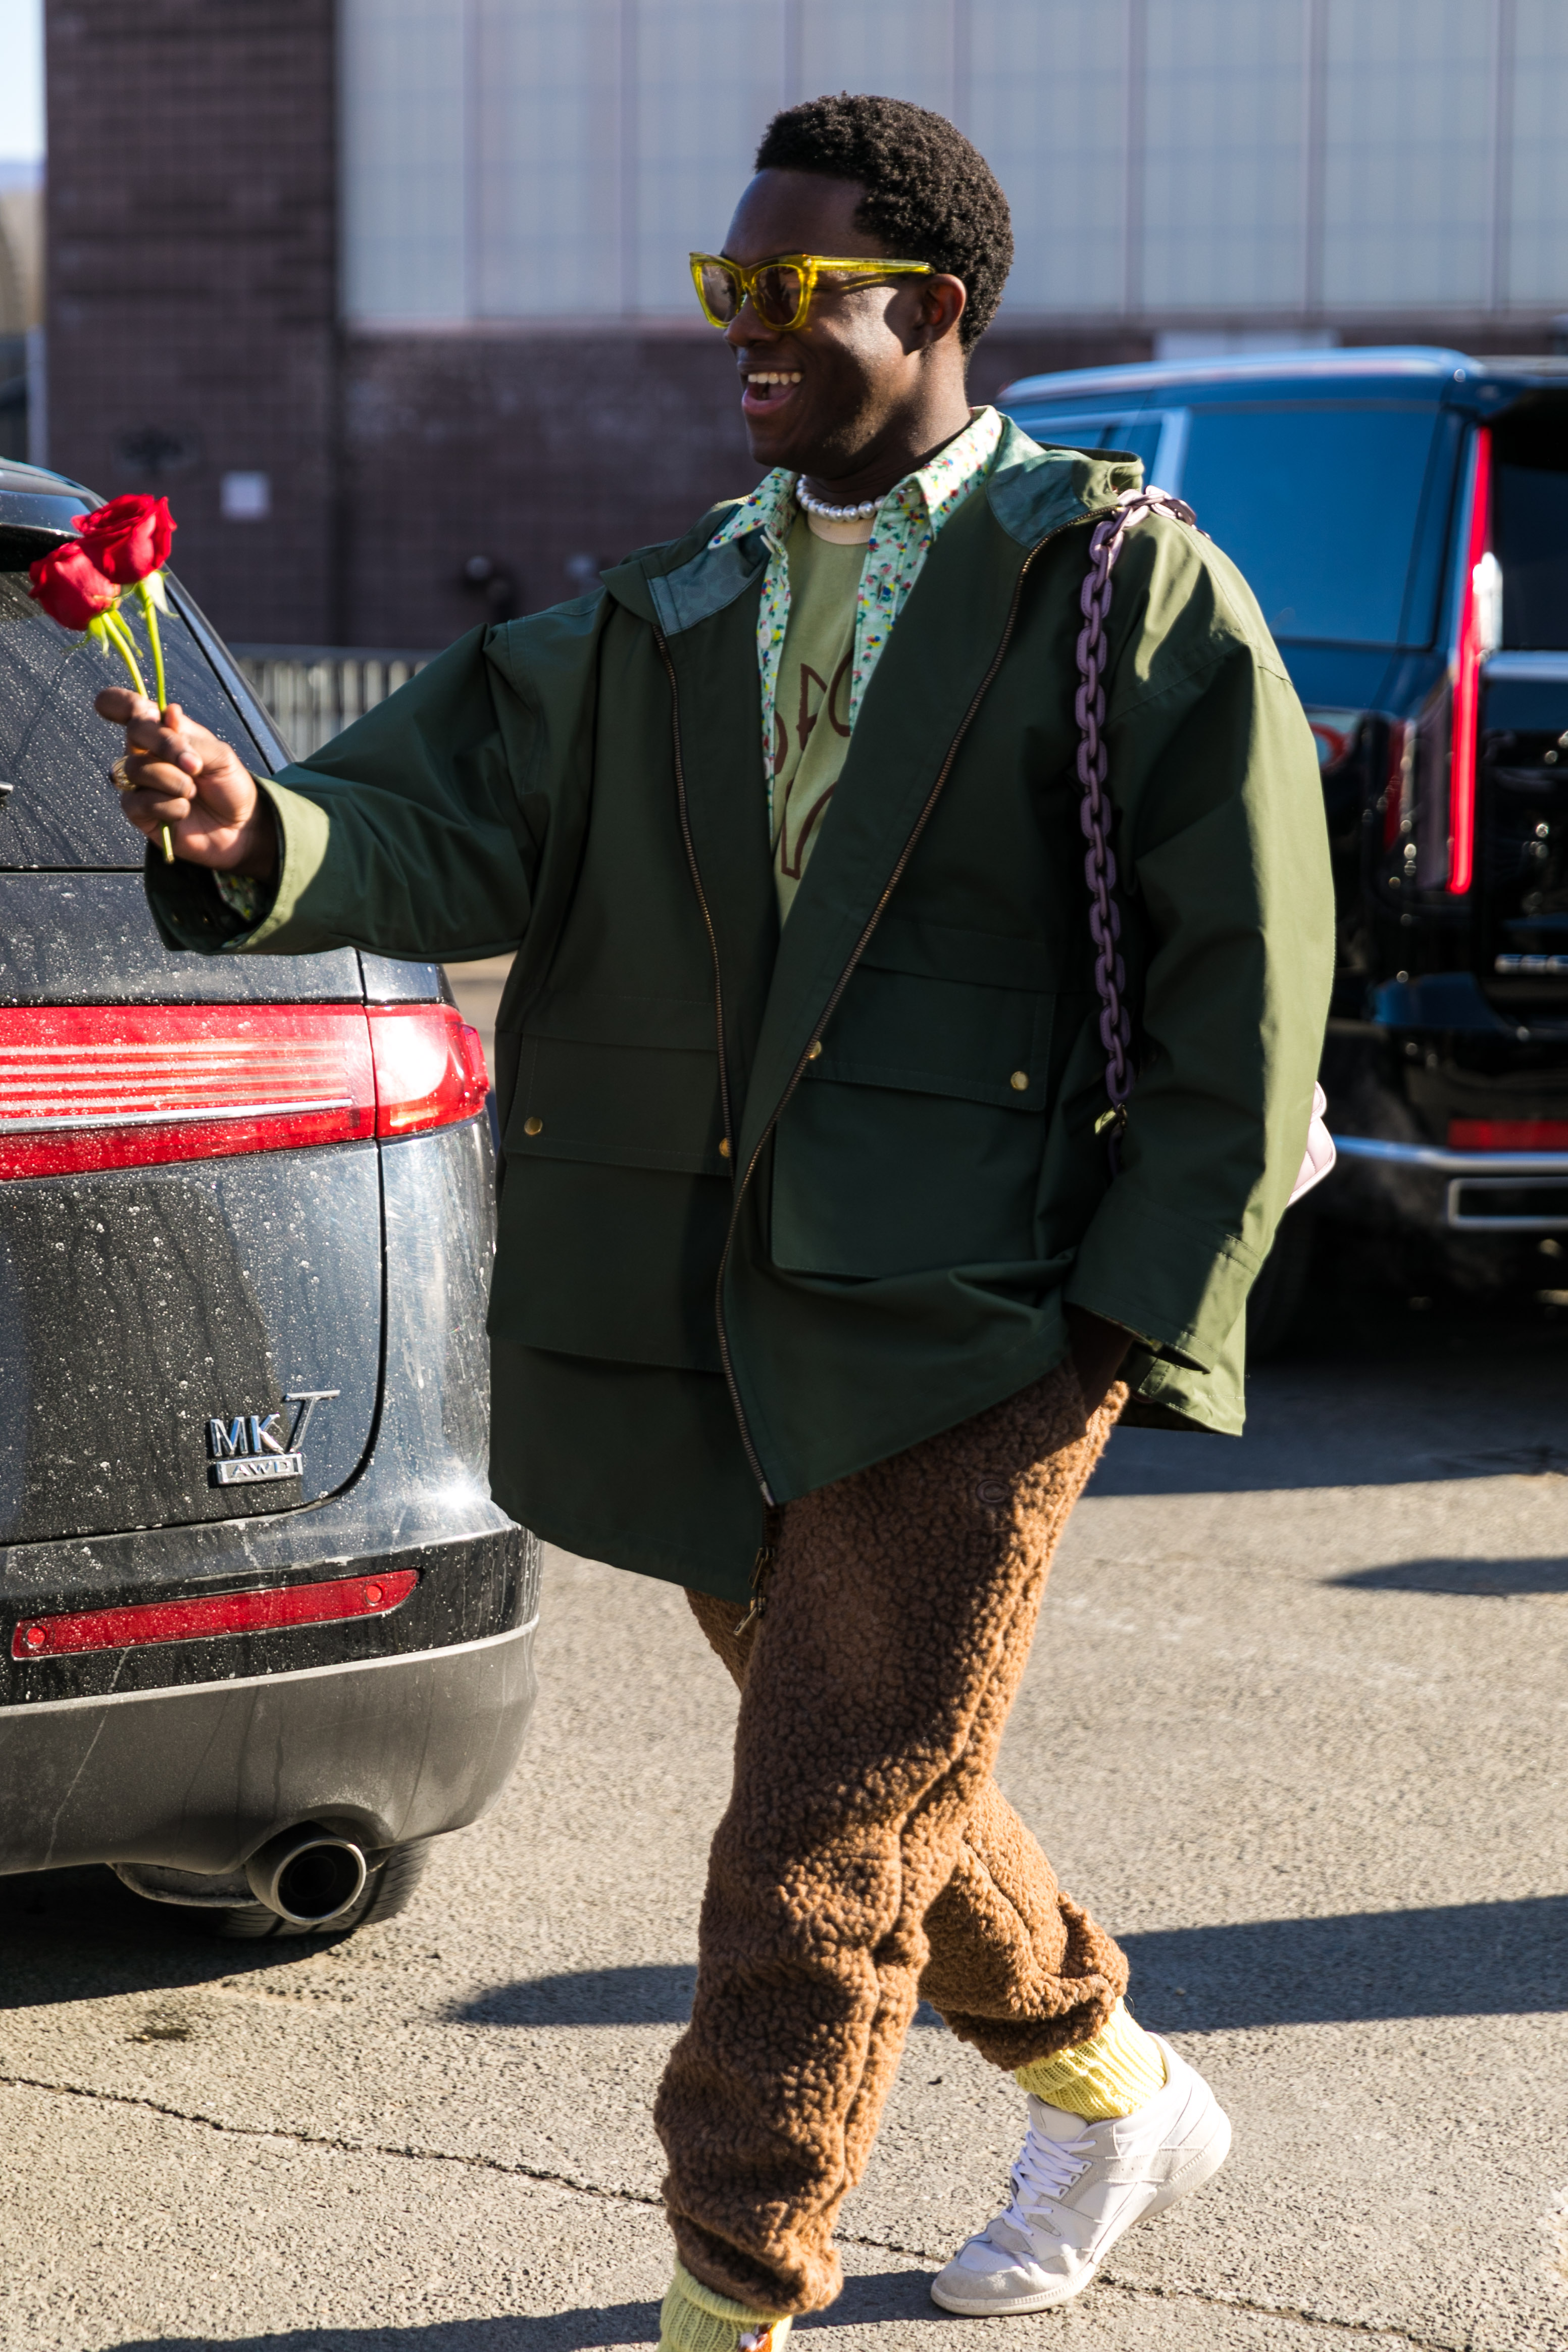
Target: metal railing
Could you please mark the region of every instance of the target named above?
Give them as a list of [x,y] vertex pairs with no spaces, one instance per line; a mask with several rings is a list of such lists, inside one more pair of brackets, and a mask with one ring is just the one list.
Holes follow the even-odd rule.
[[295,759],[307,758],[402,686],[433,657],[431,652],[304,646],[239,644],[229,646],[236,664],[268,712]]

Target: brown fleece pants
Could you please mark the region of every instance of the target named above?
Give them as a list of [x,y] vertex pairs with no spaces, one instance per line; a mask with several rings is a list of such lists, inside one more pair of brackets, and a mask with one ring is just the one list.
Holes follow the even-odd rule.
[[1060,1890],[1045,1855],[990,1779],[1006,1719],[1021,1678],[1055,1546],[1125,1397],[1118,1389],[1088,1423],[1070,1364],[995,1408],[899,1455],[785,1507],[764,1614],[738,1636],[735,1605],[689,1594],[698,1622],[741,1688],[732,1796],[711,1848],[692,2022],[671,2055],[654,2116],[669,2164],[664,2200],[681,2258],[695,2278],[750,2308],[781,2316],[827,2305],[842,2284],[831,2237],[841,2200],[862,2173],[919,1996],[990,2061],[1010,2069],[1093,2037],[1125,1989],[1128,1966],[1114,1942]]

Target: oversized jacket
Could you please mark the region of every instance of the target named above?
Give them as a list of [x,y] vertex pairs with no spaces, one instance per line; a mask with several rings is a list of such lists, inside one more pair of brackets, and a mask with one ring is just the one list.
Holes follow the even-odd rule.
[[171,947],[289,954],[343,946],[447,961],[518,950],[497,1018],[496,1077],[506,1158],[491,1309],[495,1493],[519,1518],[570,1549],[738,1598],[771,1504],[855,1472],[1008,1396],[1062,1360],[1069,1300],[1130,1328],[1136,1414],[1219,1433],[1241,1428],[1245,1303],[1301,1163],[1331,978],[1332,919],[1324,823],[1312,734],[1250,592],[1210,542],[1160,516],[1128,535],[1109,624],[1109,753],[1138,1072],[1116,1180],[1095,1127],[1105,1107],[1075,769],[1075,646],[1091,525],[1139,475],[1132,459],[1040,448],[1009,425],[993,470],[941,531],[869,685],[829,817],[781,932],[770,868],[755,632],[767,548],[761,531],[711,549],[724,510],[607,572],[597,593],[465,637],[330,745],[267,783],[283,842],[276,903],[246,935],[198,868],[148,860],[150,900]]

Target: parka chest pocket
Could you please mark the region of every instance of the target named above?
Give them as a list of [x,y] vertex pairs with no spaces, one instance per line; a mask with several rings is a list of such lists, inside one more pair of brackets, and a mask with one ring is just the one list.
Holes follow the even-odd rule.
[[1036,1257],[1035,1212],[1048,1112],[1054,1092],[1055,990],[1006,982],[1048,976],[1044,952],[1029,944],[891,923],[854,973],[777,1132],[772,1176],[771,1252],[777,1265],[790,1271],[872,1278],[962,1265],[1016,1265]]

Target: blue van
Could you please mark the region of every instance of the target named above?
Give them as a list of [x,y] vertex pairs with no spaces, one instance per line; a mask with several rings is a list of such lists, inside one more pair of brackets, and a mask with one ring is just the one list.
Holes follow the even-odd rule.
[[1278,1343],[1304,1289],[1314,1226],[1323,1217],[1375,1230],[1471,1287],[1547,1280],[1568,1232],[1568,358],[1494,359],[1413,346],[1258,354],[1042,374],[1013,383],[998,402],[1037,441],[1134,453],[1151,481],[1183,497],[1250,582],[1305,707],[1318,744],[1335,878],[1339,951],[1322,1072],[1340,1160],[1333,1178],[1289,1218],[1255,1299],[1254,1350]]

